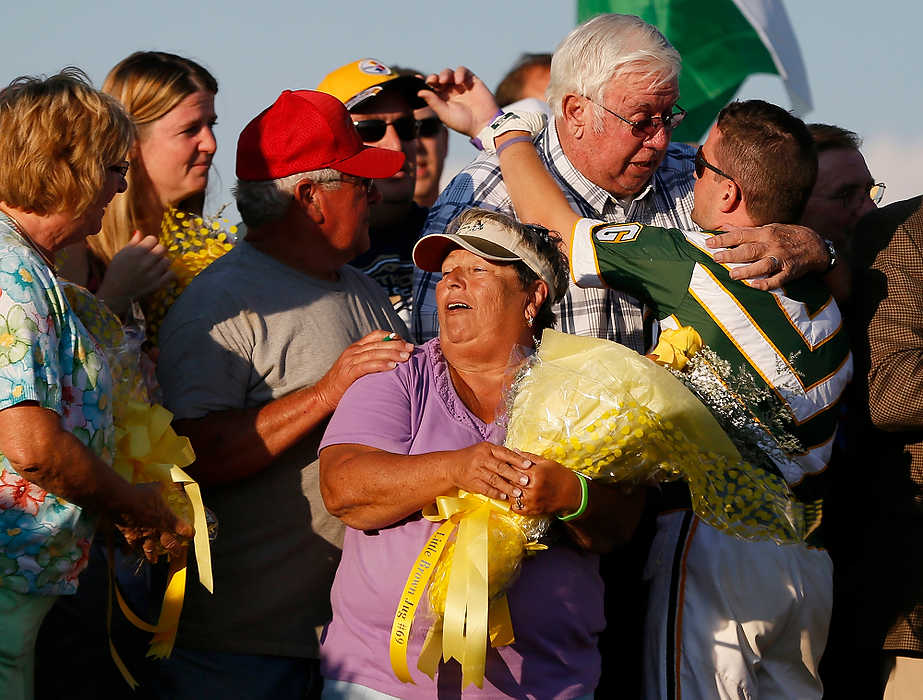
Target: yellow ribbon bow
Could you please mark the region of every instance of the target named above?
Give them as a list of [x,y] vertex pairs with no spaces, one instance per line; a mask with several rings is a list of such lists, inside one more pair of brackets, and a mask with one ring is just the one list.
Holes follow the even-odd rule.
[[[139,358],[140,349],[128,342],[120,321],[104,304],[85,288],[60,280],[60,284],[71,307],[94,337],[106,356],[113,379],[113,411],[116,446],[113,469],[131,483],[159,482],[165,486],[164,499],[178,516],[189,519],[190,510],[196,532],[193,540],[201,583],[210,592],[214,591],[207,523],[199,486],[182,468],[194,463],[195,455],[188,438],[177,435],[171,427],[173,414],[161,405],[147,403],[148,392],[141,377]],[[111,556],[109,604],[107,611],[107,634],[111,629],[111,608],[113,587],[119,605],[128,620],[138,628],[153,633],[148,655],[160,658],[169,656],[173,648],[184,598],[187,556],[185,552],[171,559],[167,586],[158,623],[154,626],[142,620],[132,612],[113,583]],[[134,689],[138,684],[123,663],[112,642],[110,632],[110,649],[113,660],[130,686]],[[173,488],[173,483],[182,483],[184,494]]]
[[[513,643],[514,637],[505,590],[525,550],[545,547],[526,540],[516,516],[510,512],[509,503],[459,489],[458,496],[442,496],[422,512],[425,518],[434,522],[445,521],[431,536],[413,565],[402,593],[392,628],[390,654],[392,669],[399,680],[412,683],[406,657],[412,623],[424,590],[430,584],[430,601],[435,613],[441,615],[428,632],[416,667],[433,679],[440,660],[456,659],[462,665],[462,689],[471,683],[483,688],[487,639],[494,648]],[[450,542],[451,534],[458,529],[454,542]]]
[[[210,593],[214,590],[207,522],[199,485],[181,468],[193,463],[195,456],[188,438],[177,435],[171,426],[172,413],[159,404],[152,405],[139,402],[128,402],[119,413],[119,421],[116,428],[117,448],[113,468],[126,479],[135,483],[156,481],[166,485],[165,497],[172,508],[180,513],[191,507],[195,532],[193,540],[200,582]],[[181,555],[171,558],[167,585],[158,622],[152,625],[142,620],[132,612],[116,587],[115,592],[118,604],[126,618],[139,629],[153,633],[147,656],[158,658],[169,657],[174,645],[185,592],[187,555],[185,551]],[[131,687],[136,687],[137,683],[119,657],[110,641],[110,651],[117,666]],[[173,483],[182,483],[185,497],[173,489]]]

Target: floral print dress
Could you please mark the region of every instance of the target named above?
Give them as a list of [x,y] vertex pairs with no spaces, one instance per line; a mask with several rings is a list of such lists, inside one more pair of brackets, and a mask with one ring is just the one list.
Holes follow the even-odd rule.
[[[112,462],[114,435],[111,401],[113,380],[102,350],[72,310],[54,274],[16,230],[13,223],[0,212],[0,411],[29,400],[60,415],[62,428],[70,432],[107,463]],[[20,593],[54,595],[75,593],[78,575],[86,566],[96,521],[74,505],[21,477],[0,451],[0,586]]]

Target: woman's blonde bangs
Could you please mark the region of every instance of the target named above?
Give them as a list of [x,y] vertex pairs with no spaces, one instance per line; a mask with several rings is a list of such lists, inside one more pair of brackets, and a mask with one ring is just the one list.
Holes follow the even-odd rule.
[[0,199],[15,207],[42,215],[67,212],[78,218],[96,198],[104,185],[107,168],[125,159],[135,136],[135,127],[117,101],[93,88],[84,74],[76,69],[67,69],[49,78],[18,78],[0,94],[0,132],[5,136],[0,141]]

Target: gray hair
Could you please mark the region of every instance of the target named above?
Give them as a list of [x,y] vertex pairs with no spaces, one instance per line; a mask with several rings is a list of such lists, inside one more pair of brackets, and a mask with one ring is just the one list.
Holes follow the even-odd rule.
[[[602,103],[606,86],[615,77],[623,73],[639,73],[652,79],[652,87],[660,87],[678,77],[681,67],[681,57],[659,30],[636,16],[612,13],[597,16],[576,27],[560,44],[553,56],[547,97],[556,117],[563,117],[562,101],[566,94],[573,93],[585,96],[595,103]],[[594,104],[594,128],[601,129],[602,109]]]
[[280,220],[285,214],[294,197],[295,188],[300,181],[307,180],[330,187],[337,187],[342,175],[336,170],[329,168],[298,173],[272,180],[252,181],[238,180],[233,192],[241,218],[248,228],[255,228]]

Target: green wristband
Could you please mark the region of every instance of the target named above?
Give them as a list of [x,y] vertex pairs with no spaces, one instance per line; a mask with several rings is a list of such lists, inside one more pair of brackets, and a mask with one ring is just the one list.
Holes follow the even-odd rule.
[[568,522],[580,517],[585,513],[588,503],[588,487],[589,477],[579,472],[573,472],[578,476],[581,489],[581,499],[580,504],[577,510],[570,514],[565,516],[557,516],[560,521],[564,522]]

